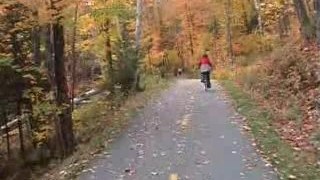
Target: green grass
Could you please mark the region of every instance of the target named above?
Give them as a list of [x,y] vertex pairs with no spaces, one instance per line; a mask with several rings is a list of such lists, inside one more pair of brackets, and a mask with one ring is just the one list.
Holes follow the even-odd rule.
[[278,169],[280,178],[285,180],[290,179],[290,176],[295,177],[299,180],[320,180],[320,168],[315,164],[309,164],[305,158],[307,155],[303,152],[297,152],[280,138],[272,125],[273,118],[272,114],[268,110],[258,106],[258,105],[250,96],[235,85],[233,81],[221,81],[221,83],[229,93],[233,99],[236,107],[243,116],[247,117],[249,126],[251,127],[253,136],[254,136],[260,148],[266,156],[270,158],[271,163]]

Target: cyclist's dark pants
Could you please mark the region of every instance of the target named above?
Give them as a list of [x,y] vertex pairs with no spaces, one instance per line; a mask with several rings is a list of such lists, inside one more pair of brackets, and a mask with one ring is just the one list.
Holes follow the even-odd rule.
[[201,72],[201,82],[204,82],[205,79],[208,83],[207,82],[208,88],[211,88],[210,76],[210,72],[208,71],[206,72]]

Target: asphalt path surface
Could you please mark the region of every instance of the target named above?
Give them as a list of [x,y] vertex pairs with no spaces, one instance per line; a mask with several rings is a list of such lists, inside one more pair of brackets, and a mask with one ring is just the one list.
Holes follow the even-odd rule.
[[79,180],[122,180],[198,180],[274,180],[278,179],[272,168],[255,149],[255,144],[247,134],[242,132],[243,126],[241,118],[233,109],[229,101],[224,95],[223,91],[217,83],[212,84],[213,88],[206,93],[203,87],[198,80],[179,80],[164,92],[159,99],[151,102],[132,119],[130,127],[113,144],[109,154],[105,154],[102,158],[96,159],[90,166],[91,171],[86,172],[79,176]]

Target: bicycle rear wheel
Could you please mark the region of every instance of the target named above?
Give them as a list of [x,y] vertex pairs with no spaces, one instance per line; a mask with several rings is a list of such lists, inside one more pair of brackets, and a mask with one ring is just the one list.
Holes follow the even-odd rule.
[[203,84],[204,86],[204,90],[207,91],[208,91],[208,83],[206,79],[204,78]]

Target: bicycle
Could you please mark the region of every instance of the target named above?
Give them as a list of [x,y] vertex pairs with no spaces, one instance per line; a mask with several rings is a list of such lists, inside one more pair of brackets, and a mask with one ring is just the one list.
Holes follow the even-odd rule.
[[207,92],[210,87],[209,77],[207,77],[208,75],[209,74],[201,73],[201,82],[202,82],[204,86],[204,90]]

